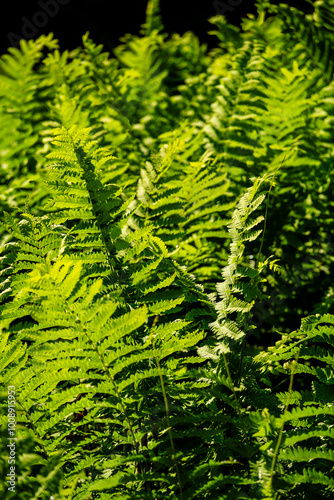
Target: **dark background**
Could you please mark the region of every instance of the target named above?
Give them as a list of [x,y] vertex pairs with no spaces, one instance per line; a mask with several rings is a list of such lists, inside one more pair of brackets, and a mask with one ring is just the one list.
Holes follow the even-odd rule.
[[[118,43],[120,37],[126,33],[138,34],[141,25],[145,21],[146,0],[32,0],[25,1],[12,0],[12,4],[7,0],[6,9],[3,7],[1,18],[1,35],[0,48],[1,54],[6,52],[9,46],[16,46],[19,38],[36,38],[42,34],[53,32],[60,43],[60,50],[71,49],[81,45],[81,37],[86,31],[90,31],[90,37],[97,43],[102,43],[107,51],[111,51]],[[218,39],[207,34],[213,26],[206,20],[220,12],[216,11],[226,7],[225,17],[234,25],[240,25],[241,19],[249,13],[256,13],[255,0],[222,0],[216,3],[212,0],[161,0],[162,19],[167,33],[182,33],[191,30],[204,42],[210,47],[215,47]],[[308,12],[312,11],[312,6],[305,0],[287,0],[283,2],[298,7]],[[53,11],[53,15],[43,12],[42,4],[46,10]],[[274,1],[270,3],[276,4],[280,1]]]

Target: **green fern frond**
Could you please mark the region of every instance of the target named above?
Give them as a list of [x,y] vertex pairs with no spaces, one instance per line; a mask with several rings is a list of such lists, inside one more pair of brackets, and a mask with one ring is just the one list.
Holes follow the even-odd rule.
[[[231,253],[228,261],[228,265],[223,268],[222,275],[225,281],[216,285],[218,295],[221,300],[215,303],[215,308],[218,314],[218,320],[210,325],[214,333],[220,340],[220,347],[225,353],[230,352],[236,341],[239,341],[245,337],[245,333],[241,330],[243,323],[247,324],[248,314],[254,303],[253,299],[262,294],[257,289],[262,268],[258,270],[254,269],[249,270],[253,275],[250,283],[247,288],[243,287],[243,283],[242,279],[248,277],[249,273],[241,265],[243,262],[243,255],[245,247],[244,242],[257,238],[261,231],[254,232],[250,231],[261,222],[264,218],[260,216],[249,222],[251,215],[259,206],[265,197],[265,194],[256,194],[261,185],[269,177],[265,176],[263,178],[253,179],[253,186],[248,189],[246,193],[240,200],[232,216],[232,221],[228,226],[232,241],[230,245]],[[237,328],[232,335],[233,329],[225,328],[225,323],[231,321],[226,319],[233,312],[238,312],[237,321]],[[225,334],[234,341],[224,341]],[[241,298],[244,290],[248,293],[245,294],[246,301]],[[240,288],[237,283],[241,283]]]

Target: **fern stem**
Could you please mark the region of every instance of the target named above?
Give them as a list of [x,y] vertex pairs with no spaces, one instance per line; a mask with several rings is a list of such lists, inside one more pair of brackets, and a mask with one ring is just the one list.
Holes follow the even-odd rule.
[[269,203],[270,193],[273,186],[274,185],[275,175],[282,165],[285,159],[284,155],[283,159],[280,164],[274,172],[273,177],[268,193],[265,214],[264,225],[261,242],[259,251],[256,258],[256,263],[258,263],[262,250],[266,228]]
[[183,492],[181,479],[178,464],[176,458],[175,448],[171,429],[169,409],[167,397],[160,364],[156,351],[154,338],[153,333],[157,323],[159,316],[157,315],[154,319],[152,327],[151,335],[152,341],[152,345],[157,366],[163,395],[166,414],[167,426],[167,431],[169,436],[171,447],[172,452],[172,456],[176,471],[179,485],[181,499],[183,499]]
[[290,398],[292,390],[295,370],[299,358],[300,348],[295,359],[292,363],[290,377],[290,381],[288,391],[288,397],[287,402],[284,408],[283,417],[283,422],[281,426],[276,444],[274,454],[270,471],[269,485],[270,491],[272,488],[272,484],[276,466],[277,462],[278,455],[282,440],[283,436],[284,428],[284,418],[286,415],[290,402]]
[[238,415],[240,420],[240,424],[247,442],[250,443],[249,437],[247,434],[246,429],[244,425],[243,418],[241,411],[241,409],[235,389],[232,377],[230,372],[229,367],[228,361],[225,353],[223,353],[224,364],[229,382],[230,382],[231,388],[236,405],[236,411]]
[[83,175],[86,185],[93,214],[100,231],[100,235],[103,242],[108,262],[111,272],[113,278],[120,287],[120,279],[114,262],[111,241],[107,233],[108,231],[108,226],[111,222],[111,218],[108,213],[108,219],[102,223],[98,212],[99,208],[98,204],[95,198],[94,193],[91,188],[91,184],[93,182],[99,186],[99,189],[103,190],[103,185],[97,178],[95,169],[82,147],[74,144],[74,149],[76,154],[77,160],[83,171]]
[[236,405],[236,409],[238,414],[241,420],[241,411],[239,403],[234,386],[234,385],[231,374],[229,368],[229,366],[226,355],[223,351],[223,355],[224,363],[228,379],[230,383],[231,388],[234,398]]
[[125,407],[122,401],[122,399],[118,390],[117,384],[115,382],[114,378],[110,373],[108,366],[105,364],[104,360],[103,353],[100,353],[100,352],[97,345],[91,340],[86,330],[85,333],[87,336],[89,340],[93,345],[97,352],[102,364],[105,371],[111,381],[117,397],[120,403],[121,408],[128,425],[136,452],[138,454],[139,450],[138,443],[136,440],[135,435],[133,428],[133,427],[129,418]]

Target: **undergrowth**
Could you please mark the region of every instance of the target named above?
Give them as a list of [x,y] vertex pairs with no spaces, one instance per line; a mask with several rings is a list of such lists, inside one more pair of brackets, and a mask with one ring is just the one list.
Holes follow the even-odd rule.
[[82,47],[61,53],[52,34],[10,49],[0,60],[0,110],[1,300],[0,309],[1,455],[2,497],[21,500],[100,499],[257,499],[266,500],[334,498],[333,292],[332,189],[334,92],[332,59],[334,2],[312,2],[314,13],[306,15],[287,5],[273,6],[264,0],[257,3],[259,17],[247,16],[240,29],[228,25],[223,15],[211,19],[219,46],[209,53],[193,33],[169,36],[164,31],[157,1],[149,0],[146,21],[138,36],[126,35],[112,57],[85,34]]

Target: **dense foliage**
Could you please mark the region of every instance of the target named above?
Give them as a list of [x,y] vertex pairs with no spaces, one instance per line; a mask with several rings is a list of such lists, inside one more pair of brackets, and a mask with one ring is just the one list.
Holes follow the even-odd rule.
[[[307,15],[286,5],[273,6],[265,0],[257,2],[258,16],[244,19],[241,29],[228,25],[223,15],[210,19],[219,44],[209,53],[193,33],[169,36],[164,32],[157,1],[150,0],[140,36],[126,35],[112,57],[84,34],[82,47],[61,54],[52,35],[24,42],[0,58],[0,113],[1,297],[0,314],[1,450],[0,461],[2,497],[13,499],[132,499],[293,499],[334,498],[334,377],[333,244],[330,237],[333,226],[334,90],[333,72],[334,0],[312,2],[314,13]],[[8,387],[15,387],[16,442],[15,491],[8,489]]]

